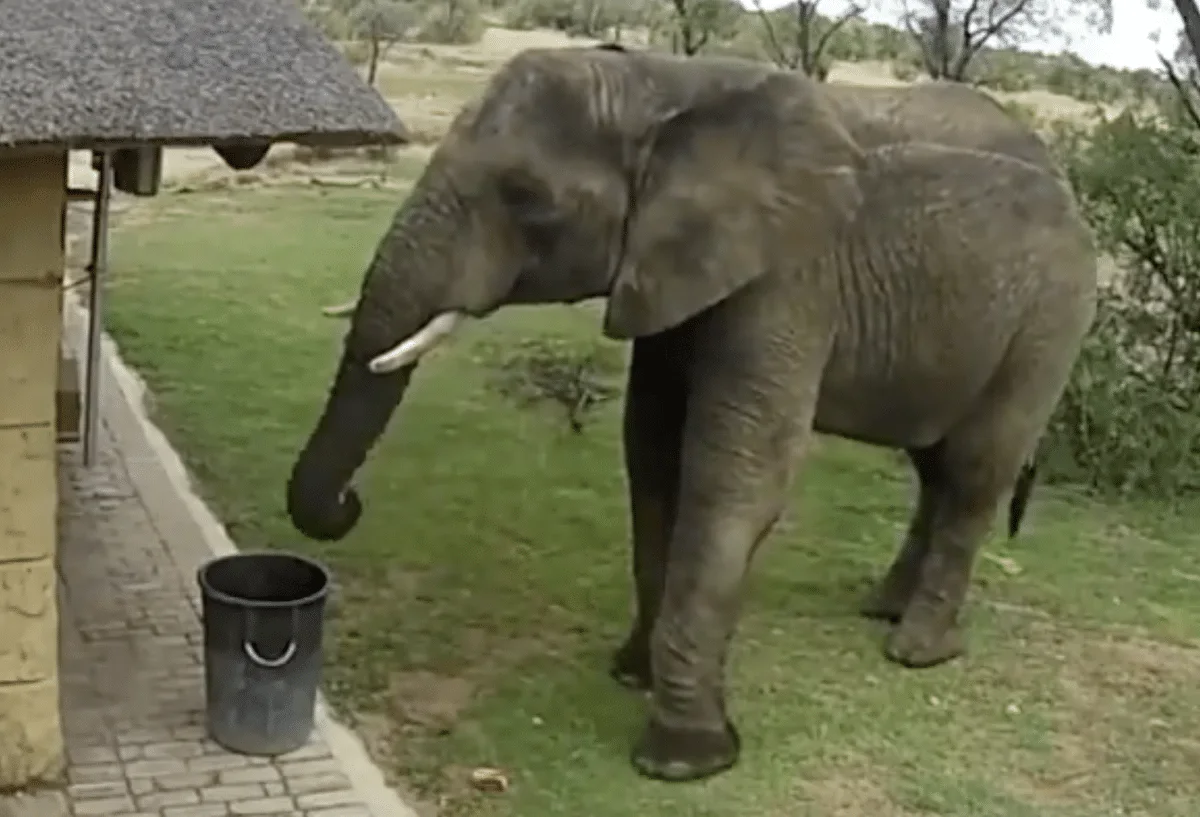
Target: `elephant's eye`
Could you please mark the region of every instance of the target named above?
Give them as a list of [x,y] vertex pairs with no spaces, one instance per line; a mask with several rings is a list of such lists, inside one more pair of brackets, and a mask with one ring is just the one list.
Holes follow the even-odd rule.
[[532,224],[526,224],[522,226],[522,233],[526,244],[531,253],[540,256],[547,256],[552,254],[559,242],[561,231],[559,224],[547,222]]

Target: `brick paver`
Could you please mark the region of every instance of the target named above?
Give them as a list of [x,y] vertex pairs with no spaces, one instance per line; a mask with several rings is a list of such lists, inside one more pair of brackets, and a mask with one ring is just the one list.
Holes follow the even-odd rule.
[[231,817],[237,815],[309,817],[373,817],[358,796],[320,735],[298,751],[272,760],[229,754],[205,737],[204,700],[199,595],[193,576],[165,543],[129,476],[130,462],[123,458],[106,430],[96,467],[82,469],[76,448],[64,448],[61,456],[60,569],[63,711],[69,763],[67,796],[73,817]]

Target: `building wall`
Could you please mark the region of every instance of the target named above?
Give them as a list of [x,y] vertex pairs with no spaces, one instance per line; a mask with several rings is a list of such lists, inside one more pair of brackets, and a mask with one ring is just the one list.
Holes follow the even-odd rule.
[[58,621],[55,564],[57,537],[57,488],[55,442],[55,402],[61,322],[61,284],[64,262],[64,223],[67,154],[8,156],[0,149],[0,789],[54,781],[62,774],[63,750],[58,687]]

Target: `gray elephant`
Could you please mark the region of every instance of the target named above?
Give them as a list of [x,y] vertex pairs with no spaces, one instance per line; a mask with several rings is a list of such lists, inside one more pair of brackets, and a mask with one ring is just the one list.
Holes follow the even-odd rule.
[[1027,456],[1033,451],[1062,392],[1096,308],[1096,264],[1092,239],[1065,184],[1048,170],[1012,156],[917,141],[865,148],[853,139],[823,87],[802,76],[745,64],[596,49],[528,50],[499,69],[480,99],[460,112],[382,239],[367,270],[327,402],[287,481],[287,510],[296,528],[313,539],[338,540],[355,526],[363,507],[350,482],[400,402],[419,359],[467,317],[484,317],[502,306],[607,298],[604,333],[633,343],[624,421],[637,608],[630,635],[615,657],[615,675],[653,691],[647,724],[631,755],[640,774],[671,781],[702,779],[735,765],[741,742],[726,709],[725,666],[749,561],[784,509],[799,459],[814,431],[908,451],[921,485],[905,546],[867,603],[867,613],[894,621],[884,654],[906,667],[933,666],[963,652],[961,612],[978,548]]
[[[1061,176],[1061,172],[1044,142],[1029,128],[1012,116],[989,95],[960,83],[934,81],[909,86],[887,87],[829,84],[819,86],[853,140],[861,147],[867,149],[900,142],[926,142],[985,151],[1016,157]],[[1008,517],[1008,533],[1011,538],[1017,534],[1034,486],[1037,472],[1036,452],[1032,452],[1023,467],[1012,492]],[[764,70],[762,65],[735,58],[707,60],[708,65],[723,66],[737,76]],[[354,299],[324,308],[323,313],[330,317],[349,317],[358,301]],[[628,49],[616,44],[603,44],[596,48],[628,54]]]

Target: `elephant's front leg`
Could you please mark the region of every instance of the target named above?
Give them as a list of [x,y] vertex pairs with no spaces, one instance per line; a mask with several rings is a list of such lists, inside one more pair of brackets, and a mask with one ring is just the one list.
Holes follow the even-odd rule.
[[724,678],[727,649],[736,626],[745,573],[755,550],[782,513],[795,458],[811,426],[810,399],[797,400],[774,383],[749,375],[735,378],[705,377],[689,397],[684,437],[678,511],[672,532],[662,607],[651,635],[653,695],[648,725],[633,753],[634,766],[645,776],[668,781],[698,780],[721,772],[736,764],[741,740],[726,713]]
[[630,508],[633,572],[637,604],[630,634],[614,656],[610,673],[617,681],[631,688],[643,690],[651,688],[650,635],[661,605],[671,531],[674,524],[679,483],[680,455],[686,395],[681,365],[673,365],[670,335],[635,340],[626,394],[623,433]]

